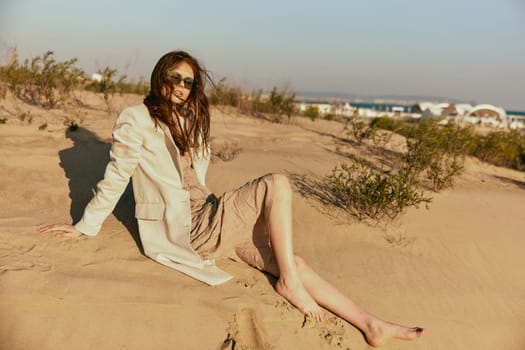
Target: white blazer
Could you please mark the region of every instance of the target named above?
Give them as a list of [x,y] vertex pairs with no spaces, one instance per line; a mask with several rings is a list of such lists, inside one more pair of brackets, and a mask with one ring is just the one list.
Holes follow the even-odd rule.
[[[113,141],[110,153],[110,160],[106,168],[104,177],[97,185],[97,193],[86,207],[82,219],[74,226],[78,231],[91,236],[97,235],[103,223],[112,211],[126,187],[131,176],[136,206],[135,211],[142,243],[146,255],[156,261],[211,285],[219,285],[233,277],[218,268],[213,261],[202,259],[192,248],[190,244],[191,216],[189,193],[183,189],[182,169],[180,155],[168,127],[161,122],[156,126],[145,104],[126,108],[119,116],[113,130]],[[192,153],[194,166],[199,182],[205,186],[205,177],[210,157],[210,150],[201,150]]]

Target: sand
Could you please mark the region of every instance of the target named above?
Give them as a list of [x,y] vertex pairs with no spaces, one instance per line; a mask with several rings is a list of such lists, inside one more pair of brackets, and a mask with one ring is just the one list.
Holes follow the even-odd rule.
[[[96,238],[64,239],[37,234],[36,225],[46,223],[68,223],[78,218],[107,162],[112,126],[119,110],[142,99],[137,96],[117,96],[113,103],[114,113],[108,114],[100,97],[86,93],[81,97],[87,106],[61,110],[45,110],[14,100],[10,94],[0,102],[0,118],[8,118],[6,124],[0,124],[0,349],[367,349],[364,337],[354,327],[333,315],[320,324],[309,321],[273,291],[274,280],[248,266],[228,260],[218,261],[219,266],[235,275],[235,279],[219,287],[210,287],[146,258],[140,251],[130,195],[126,193]],[[525,299],[525,253],[525,174],[491,166],[469,159],[465,171],[454,188],[434,195],[430,208],[409,208],[399,221],[386,227],[373,226],[346,219],[339,214],[327,215],[326,207],[295,189],[293,208],[296,251],[327,279],[375,315],[401,324],[426,327],[423,338],[410,342],[391,340],[381,349],[525,349]],[[225,141],[234,142],[243,150],[231,161],[214,160],[208,172],[208,186],[217,194],[241,185],[252,178],[271,172],[282,172],[292,175],[323,176],[344,160],[346,152],[361,152],[350,145],[341,145],[342,125],[335,122],[296,119],[293,125],[274,124],[224,109],[213,109],[212,133],[214,146],[219,149]],[[77,132],[66,134],[63,122],[65,116],[75,120],[83,119]],[[31,110],[32,122],[22,121],[17,116]],[[44,131],[37,128],[45,123]]]

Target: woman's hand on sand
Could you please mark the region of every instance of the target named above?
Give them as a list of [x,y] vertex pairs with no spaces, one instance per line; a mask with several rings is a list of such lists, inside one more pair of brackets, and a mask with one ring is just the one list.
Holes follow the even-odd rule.
[[54,224],[52,225],[42,225],[38,227],[39,233],[44,234],[52,234],[57,237],[77,238],[85,235],[77,230],[73,225],[67,224]]

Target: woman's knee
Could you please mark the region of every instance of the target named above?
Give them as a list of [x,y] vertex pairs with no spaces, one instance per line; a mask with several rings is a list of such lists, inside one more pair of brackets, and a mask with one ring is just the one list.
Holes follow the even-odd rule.
[[271,177],[274,189],[280,193],[287,192],[291,192],[291,187],[290,182],[287,176],[283,174],[278,173],[274,173],[270,175]]

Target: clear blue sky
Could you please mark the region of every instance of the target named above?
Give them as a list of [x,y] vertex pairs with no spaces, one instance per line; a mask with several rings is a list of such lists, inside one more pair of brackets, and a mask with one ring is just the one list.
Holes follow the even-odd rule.
[[204,1],[152,0],[145,1],[101,0],[0,0],[0,59],[4,58],[7,48],[15,46],[22,58],[38,55],[52,49],[59,59],[79,58],[78,66],[89,72],[108,65],[135,78],[142,76],[148,79],[154,65],[163,53],[178,48],[185,49],[198,56],[215,78],[226,76],[231,82],[249,88],[287,85],[296,91],[319,91],[349,93],[360,95],[411,95],[440,96],[481,103],[490,103],[510,109],[525,110],[525,0],[333,0],[261,1],[239,0]]

